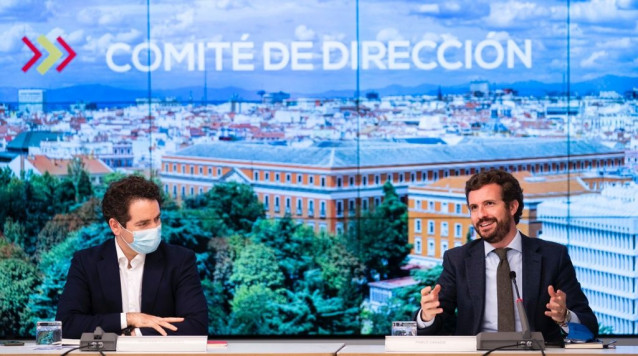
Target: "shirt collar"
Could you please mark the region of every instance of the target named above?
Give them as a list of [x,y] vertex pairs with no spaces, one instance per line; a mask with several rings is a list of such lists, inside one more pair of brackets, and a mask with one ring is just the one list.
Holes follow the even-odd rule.
[[[519,230],[517,230],[516,234],[512,241],[506,247],[511,249],[522,253],[522,239],[521,234]],[[485,256],[487,257],[489,253],[496,249],[489,243],[485,241],[484,240],[485,252]]]
[[[114,238],[114,242],[116,247],[116,252],[117,256],[118,264],[121,268],[127,268],[129,263],[127,258],[124,254],[121,248],[117,242],[116,238]],[[130,262],[131,268],[135,268],[139,265],[144,265],[146,255],[138,253]]]

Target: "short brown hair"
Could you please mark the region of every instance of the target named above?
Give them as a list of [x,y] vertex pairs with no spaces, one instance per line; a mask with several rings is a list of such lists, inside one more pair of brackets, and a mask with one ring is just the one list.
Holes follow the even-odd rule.
[[518,201],[519,206],[514,216],[515,223],[518,223],[522,214],[524,206],[523,196],[523,192],[517,179],[509,173],[503,170],[489,170],[474,174],[466,183],[465,190],[466,200],[469,204],[469,193],[479,189],[488,184],[497,184],[502,187],[502,195],[501,199],[508,205],[514,200]]
[[129,209],[130,205],[133,200],[142,199],[155,200],[161,205],[161,196],[159,187],[151,181],[139,176],[131,175],[110,184],[102,200],[102,212],[107,224],[112,217],[124,226],[130,220]]

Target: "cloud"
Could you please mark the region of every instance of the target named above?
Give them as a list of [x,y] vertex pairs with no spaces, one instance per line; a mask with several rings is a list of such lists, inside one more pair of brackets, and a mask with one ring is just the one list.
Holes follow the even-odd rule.
[[34,31],[29,25],[25,24],[19,24],[13,26],[6,31],[0,31],[0,53],[8,53],[18,51],[22,46],[26,47],[22,41],[22,37],[27,36],[33,43],[37,36]]
[[315,37],[315,31],[309,28],[305,25],[300,25],[295,28],[295,38],[300,41],[310,41],[314,39]]
[[496,32],[494,31],[490,31],[486,36],[487,39],[490,39],[498,41],[504,41],[510,39],[510,36],[508,32],[504,31],[500,31]]
[[596,45],[599,48],[626,49],[633,48],[632,41],[629,37],[623,37],[625,38],[611,39],[601,42],[597,42]]
[[536,3],[529,2],[510,1],[506,2],[494,3],[490,5],[490,11],[489,15],[485,20],[490,26],[499,27],[497,28],[524,26],[530,26],[531,22],[537,19],[544,19],[550,16],[550,10]]
[[120,9],[114,7],[110,8],[102,7],[104,8],[91,7],[87,7],[79,11],[77,15],[77,19],[80,24],[87,25],[99,25],[103,26],[112,25],[116,25],[122,23],[123,15]]
[[606,57],[607,56],[607,52],[603,50],[604,51],[597,51],[591,54],[591,56],[585,59],[580,62],[581,67],[586,68],[590,68],[598,65],[600,64],[595,62],[600,58]]
[[182,34],[193,29],[195,20],[195,12],[192,8],[185,11],[176,13],[162,22],[151,27],[151,37],[156,38],[166,38],[168,37]]
[[460,1],[452,0],[445,1],[441,1],[438,3],[432,3],[420,5],[416,7],[411,12],[416,15],[435,18],[446,19],[456,19],[460,20],[477,19],[487,16],[490,12],[490,8],[488,2],[482,1],[469,1],[461,3]]
[[52,1],[32,0],[0,0],[0,19],[14,20],[23,21],[27,20],[31,22],[38,22],[47,20],[52,14]]
[[404,39],[400,32],[397,29],[393,28],[386,28],[379,31],[376,36],[376,40],[382,42],[403,40]]
[[638,0],[617,0],[616,5],[619,9],[626,10],[638,10]]

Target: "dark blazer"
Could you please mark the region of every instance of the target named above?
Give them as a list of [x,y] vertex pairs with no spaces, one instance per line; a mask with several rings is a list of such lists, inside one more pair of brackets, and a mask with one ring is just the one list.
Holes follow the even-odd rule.
[[[578,316],[581,323],[586,326],[596,335],[598,334],[598,323],[576,278],[575,271],[564,245],[522,235],[522,260],[523,278],[522,285],[524,305],[532,331],[541,331],[546,341],[557,341],[562,339],[561,328],[550,318],[544,315],[550,298],[547,290],[549,285],[553,285],[556,290],[561,289],[567,296],[567,307]],[[443,269],[438,282],[441,286],[439,297],[443,313],[437,315],[433,324],[429,327],[417,330],[419,335],[475,335],[480,332],[485,308],[485,257],[484,240],[478,239],[461,246],[451,249],[444,254]]]
[[[56,320],[62,321],[63,338],[79,338],[83,332],[93,332],[98,325],[106,332],[121,333],[120,315],[122,311],[122,300],[119,268],[114,239],[110,239],[101,245],[76,252],[72,260],[64,290],[59,301]],[[207,306],[196,266],[194,253],[190,250],[162,242],[156,251],[146,256],[143,275],[141,297],[141,312],[162,317],[184,317],[184,322],[172,324],[179,329],[175,332],[165,329],[169,335],[207,335],[208,318],[207,313]],[[153,328],[141,328],[142,335],[158,335]]]

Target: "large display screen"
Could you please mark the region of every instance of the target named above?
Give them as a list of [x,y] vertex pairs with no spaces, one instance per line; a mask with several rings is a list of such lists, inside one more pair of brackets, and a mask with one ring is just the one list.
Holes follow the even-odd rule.
[[598,318],[602,334],[637,335],[638,146],[638,42],[638,2],[631,0],[528,1],[440,0],[258,0],[67,1],[0,1],[0,337],[33,337],[35,321],[53,319],[73,253],[113,237],[100,212],[99,202],[109,183],[127,174],[140,174],[155,180],[163,192],[162,235],[167,242],[193,248],[209,305],[210,335],[388,335],[392,320],[407,320],[418,307],[419,289],[437,280],[444,251],[477,238],[469,220],[463,188],[469,174],[496,167],[513,172],[523,185],[527,207],[518,228],[525,234],[567,244],[580,282]]

